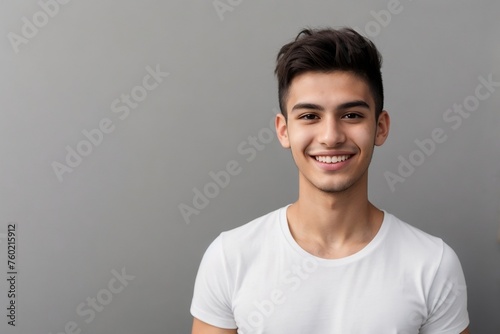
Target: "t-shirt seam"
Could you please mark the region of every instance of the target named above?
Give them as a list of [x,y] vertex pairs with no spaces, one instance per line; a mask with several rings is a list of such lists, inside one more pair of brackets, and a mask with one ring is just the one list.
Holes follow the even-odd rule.
[[[446,329],[446,330],[439,333],[440,334],[457,334],[456,330],[460,330],[462,331],[466,329],[470,324],[470,320],[468,319],[462,319],[460,323],[458,324],[456,324],[455,328],[450,329]],[[427,333],[427,331],[425,332],[419,332],[419,334],[433,334],[431,333]],[[461,327],[464,326],[463,328]],[[460,328],[462,329],[457,329]]]
[[205,322],[210,324],[210,325],[226,329],[236,329],[237,327],[234,320],[228,320],[212,314],[207,312],[196,305],[191,305],[191,314],[198,319]]

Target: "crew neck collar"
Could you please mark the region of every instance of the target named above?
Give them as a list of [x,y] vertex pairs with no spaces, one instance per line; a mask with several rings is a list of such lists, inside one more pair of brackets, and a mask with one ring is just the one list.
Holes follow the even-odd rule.
[[357,261],[371,253],[382,241],[387,233],[391,221],[390,217],[391,215],[384,210],[382,210],[384,214],[382,224],[374,237],[367,245],[357,252],[351,255],[337,259],[329,259],[321,258],[311,254],[303,249],[292,236],[288,223],[286,214],[287,212],[287,208],[292,204],[290,204],[280,209],[279,216],[279,223],[284,237],[291,248],[301,256],[309,259],[326,266],[338,266],[343,265]]

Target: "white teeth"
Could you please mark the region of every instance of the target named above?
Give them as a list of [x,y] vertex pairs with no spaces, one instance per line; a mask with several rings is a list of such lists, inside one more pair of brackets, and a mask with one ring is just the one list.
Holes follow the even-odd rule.
[[336,163],[344,161],[350,158],[352,156],[348,155],[343,155],[339,156],[317,156],[315,157],[317,161],[325,163]]

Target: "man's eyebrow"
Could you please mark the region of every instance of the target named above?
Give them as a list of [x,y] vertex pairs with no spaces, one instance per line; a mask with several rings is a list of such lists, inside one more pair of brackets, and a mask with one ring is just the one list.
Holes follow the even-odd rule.
[[342,110],[343,109],[348,109],[356,107],[360,107],[368,109],[370,109],[370,107],[368,103],[362,100],[354,100],[356,101],[352,101],[344,103],[339,105],[336,109]]
[[[368,103],[362,100],[354,100],[356,101],[352,101],[346,102],[341,104],[336,107],[337,110],[341,110],[359,107],[370,109],[370,107]],[[318,104],[310,103],[304,102],[306,103],[297,103],[297,104],[293,106],[292,111],[300,109],[306,109],[311,110],[324,111],[324,108]]]
[[322,111],[325,109],[321,106],[313,103],[309,103],[305,102],[307,103],[297,103],[297,104],[293,106],[292,111],[300,109],[306,109],[313,110]]

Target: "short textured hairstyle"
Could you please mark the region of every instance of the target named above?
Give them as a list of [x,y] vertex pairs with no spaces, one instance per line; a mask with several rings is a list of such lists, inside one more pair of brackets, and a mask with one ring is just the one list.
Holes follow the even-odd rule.
[[377,120],[382,111],[384,99],[382,77],[381,73],[382,57],[373,42],[361,35],[351,28],[342,28],[337,30],[333,29],[304,29],[299,33],[294,41],[283,46],[278,53],[275,71],[278,81],[278,87],[279,103],[282,114],[287,117],[286,102],[290,85],[296,76],[309,71],[318,72],[348,71],[358,75],[366,81],[372,93],[375,103],[375,111]]

